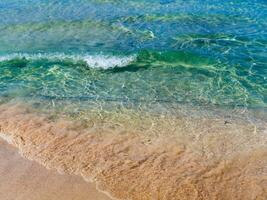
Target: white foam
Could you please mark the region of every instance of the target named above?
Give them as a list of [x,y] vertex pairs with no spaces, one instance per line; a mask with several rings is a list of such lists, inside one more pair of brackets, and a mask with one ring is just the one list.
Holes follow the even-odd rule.
[[0,56],[0,62],[5,61],[11,60],[17,58],[21,59],[24,58],[28,60],[48,59],[49,60],[65,60],[69,59],[74,61],[75,62],[82,61],[86,62],[89,67],[94,68],[98,68],[107,69],[117,67],[122,67],[126,66],[135,60],[136,56],[135,55],[125,56],[102,55],[103,54],[97,55],[90,55],[88,54],[78,55],[59,53],[47,54],[41,53],[35,54],[17,53],[13,53],[15,54],[3,55],[5,56]]
[[83,59],[88,65],[89,66],[95,68],[101,68],[106,69],[116,67],[122,67],[127,66],[127,65],[135,60],[135,56],[126,56],[122,57],[112,56],[108,56],[100,55],[96,56],[86,55],[88,56],[84,56]]
[[0,138],[10,144],[13,144],[13,140],[12,136],[9,135],[2,132],[0,132]]

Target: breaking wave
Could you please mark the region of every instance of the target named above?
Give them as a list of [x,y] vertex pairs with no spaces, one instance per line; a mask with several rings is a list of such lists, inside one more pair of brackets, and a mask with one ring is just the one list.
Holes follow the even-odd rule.
[[103,55],[102,54],[98,55],[88,55],[90,54],[79,55],[60,53],[41,53],[35,54],[19,53],[15,53],[13,54],[12,54],[0,56],[0,62],[13,60],[16,59],[36,60],[45,60],[62,61],[66,61],[70,60],[73,62],[85,62],[89,67],[94,68],[98,68],[107,69],[117,67],[123,67],[134,61],[136,57],[135,55],[125,56]]

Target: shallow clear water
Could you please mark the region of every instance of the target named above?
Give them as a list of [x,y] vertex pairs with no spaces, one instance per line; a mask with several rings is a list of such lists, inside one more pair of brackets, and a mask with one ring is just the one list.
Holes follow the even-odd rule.
[[63,1],[43,0],[32,1],[2,0],[0,6],[0,95],[9,99],[20,97],[26,98],[66,100],[81,100],[100,101],[105,103],[116,102],[128,106],[140,106],[148,104],[161,104],[168,108],[168,104],[185,104],[209,107],[236,107],[266,109],[267,101],[267,4],[264,0],[248,1],[186,1],[178,0],[136,1],[96,0],[92,1],[82,0],[67,0]]
[[131,199],[135,200],[156,199],[165,200],[190,199],[236,199],[241,200],[266,199],[267,135],[267,6],[266,0],[88,0],[0,0],[0,137],[17,146],[21,154],[46,166],[59,171],[83,176],[87,180],[96,181],[100,189],[119,199]]

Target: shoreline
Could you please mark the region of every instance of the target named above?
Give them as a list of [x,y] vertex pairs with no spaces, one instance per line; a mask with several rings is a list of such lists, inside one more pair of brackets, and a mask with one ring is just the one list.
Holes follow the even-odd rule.
[[[24,156],[20,153],[20,149],[14,145],[12,138],[6,134],[4,134],[0,132],[0,148],[1,150],[1,145],[4,145],[4,148],[8,145],[12,146],[7,149],[13,152],[11,153],[15,153],[12,151],[16,151],[16,153],[20,155],[22,159],[25,159],[25,161],[28,161],[36,163],[36,165],[39,165],[46,170],[51,171],[49,170],[56,171],[56,172],[58,175],[67,176],[81,176],[84,182],[87,183],[88,183],[88,188],[89,186],[92,191],[95,188],[97,192],[101,193],[105,195],[106,196],[99,199],[100,200],[119,200],[116,198],[112,197],[112,195],[107,192],[98,188],[98,182],[87,178],[78,174],[74,174],[70,175],[70,174],[63,173],[55,169],[49,169],[37,162],[33,159],[28,158]],[[95,199],[93,200],[98,200],[96,199]],[[5,153],[4,151],[3,153]],[[54,173],[53,171],[52,173]]]
[[[6,108],[0,107],[0,125],[3,138],[18,148],[22,156],[39,163],[49,169],[54,169],[63,174],[73,174],[81,176],[86,180],[90,180],[96,183],[99,190],[112,195],[119,199],[147,200],[152,199],[201,199],[228,199],[233,197],[237,199],[248,200],[255,198],[264,199],[267,195],[264,189],[266,184],[264,172],[267,165],[267,158],[265,129],[257,128],[253,125],[234,121],[229,124],[224,124],[222,120],[214,120],[210,119],[190,122],[178,119],[170,122],[163,119],[159,120],[155,130],[167,134],[151,135],[144,135],[142,131],[138,134],[132,126],[120,132],[118,126],[113,127],[100,122],[95,121],[94,126],[87,127],[79,121],[70,121],[64,118],[51,121],[49,117],[32,112],[22,106],[10,107]],[[172,129],[176,130],[177,135],[173,135],[167,131]],[[133,124],[137,127],[139,123]],[[247,192],[252,190],[256,192]]]
[[7,143],[1,137],[0,142],[0,157],[1,161],[0,166],[0,192],[1,200],[9,200],[13,199],[28,200],[36,200],[34,199],[43,200],[49,199],[64,200],[111,200],[109,197],[97,190],[95,184],[85,182],[81,177],[74,175],[70,175],[66,174],[62,175],[54,170],[49,170],[34,161],[28,160],[19,155],[18,149]]

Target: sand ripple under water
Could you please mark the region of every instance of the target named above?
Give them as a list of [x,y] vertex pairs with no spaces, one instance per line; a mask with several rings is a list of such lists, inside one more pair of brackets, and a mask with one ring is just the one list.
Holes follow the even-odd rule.
[[[1,104],[0,109],[0,125],[1,137],[18,147],[22,155],[39,163],[49,168],[56,169],[60,172],[81,175],[85,180],[97,182],[98,188],[116,199],[148,200],[152,199],[169,200],[192,200],[209,199],[228,200],[232,199],[249,200],[255,199],[262,200],[267,199],[267,155],[266,124],[262,124],[262,127],[240,121],[234,121],[227,123],[221,119],[197,119],[190,121],[180,118],[169,120],[165,118],[159,119],[150,129],[157,129],[159,134],[143,134],[141,129],[137,130],[125,123],[123,128],[115,124],[107,124],[100,120],[96,120],[86,123],[65,118],[53,119],[48,115],[37,113],[27,106],[19,104]],[[169,133],[174,130],[175,134]]]

